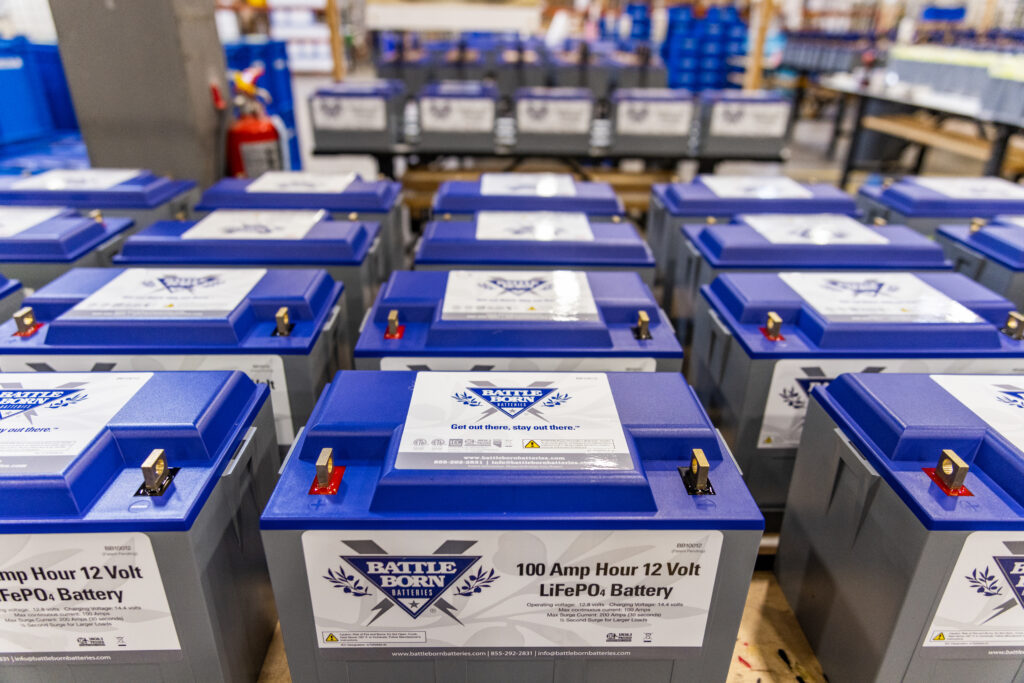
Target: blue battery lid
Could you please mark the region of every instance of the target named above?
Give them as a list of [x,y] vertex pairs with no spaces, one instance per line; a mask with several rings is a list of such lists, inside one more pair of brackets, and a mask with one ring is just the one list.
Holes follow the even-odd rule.
[[517,88],[514,96],[516,100],[525,99],[570,100],[581,100],[593,101],[594,95],[592,89],[581,87],[547,87],[535,86]]
[[890,185],[863,185],[860,190],[861,194],[908,217],[938,217],[989,218],[998,214],[1015,213],[1024,213],[1024,186],[998,177],[912,177],[905,177]]
[[[682,358],[682,349],[665,314],[659,310],[654,297],[636,272],[528,271],[453,271],[395,271],[381,290],[367,318],[354,352],[359,357],[407,356],[414,355],[445,356],[591,357]],[[633,331],[640,311],[648,312],[651,339],[637,339]],[[402,334],[396,338],[387,336],[389,311],[397,311]]]
[[650,268],[654,266],[653,254],[631,223],[617,223],[593,220],[581,212],[539,212],[484,211],[476,213],[474,221],[430,222],[425,226],[416,253],[415,264],[491,265],[553,267],[565,266],[582,267]]
[[779,102],[788,101],[788,97],[777,91],[772,91],[760,90],[754,91],[729,89],[707,90],[703,90],[700,94],[701,100],[709,101],[752,102]]
[[316,96],[368,97],[391,97],[402,93],[405,89],[404,83],[396,79],[376,79],[365,81],[345,81],[324,86],[317,89]]
[[15,279],[8,278],[1,274],[0,275],[0,300],[4,299],[22,288],[21,282]]
[[497,99],[499,95],[496,85],[490,82],[445,80],[425,85],[421,91],[420,96],[425,97],[479,98]]
[[[928,530],[1024,529],[1024,420],[1020,419],[1024,403],[1024,375],[916,375],[894,374],[845,374],[823,387],[815,387],[811,392],[875,470],[898,495]],[[970,495],[950,495],[924,470],[936,467],[945,449],[953,450],[969,467],[964,484]]]
[[[240,445],[262,405],[268,400],[269,389],[250,380],[241,372],[102,373],[0,373],[0,419],[5,428],[0,433],[0,533],[55,533],[111,531],[183,531],[190,528]],[[178,468],[163,495],[151,497],[139,494],[144,480],[140,467],[154,449],[164,449],[168,468]]]
[[175,180],[154,174],[150,171],[138,169],[52,169],[39,174],[25,177],[12,176],[6,177],[0,176],[0,204],[56,206],[91,209],[123,209],[154,208],[195,187],[195,181]]
[[611,95],[611,102],[636,101],[693,101],[693,94],[686,89],[664,88],[621,88],[615,90]]
[[[1024,343],[1001,333],[1013,304],[959,273],[824,272],[806,271],[779,273],[726,273],[701,289],[718,316],[752,357],[778,358],[789,357],[1024,357]],[[782,339],[771,339],[763,329],[769,312],[776,312],[782,319]]]
[[211,186],[203,195],[195,209],[204,211],[227,208],[242,209],[323,209],[334,212],[389,212],[400,199],[401,183],[387,180],[368,181],[353,173],[332,174],[306,172],[270,171],[255,179],[224,179]]
[[[679,373],[533,373],[363,372],[340,372],[320,399],[283,470],[260,524],[267,529],[380,528],[656,528],[763,529],[763,520],[713,426]],[[689,495],[677,468],[689,466],[692,449],[702,449],[709,463],[714,496]],[[332,449],[334,466],[344,468],[336,495],[308,496],[316,474],[316,462],[325,448]],[[563,439],[561,432],[573,432],[573,439]],[[448,432],[463,438],[447,439]]]
[[539,173],[483,173],[478,181],[446,181],[441,184],[434,198],[432,210],[436,215],[447,212],[462,213],[473,213],[486,210],[497,211],[580,211],[593,215],[620,215],[624,213],[623,205],[609,184],[602,182],[578,182],[569,174]]
[[832,185],[824,184],[804,184],[785,177],[700,175],[691,183],[654,184],[651,191],[672,216],[732,216],[745,213],[836,213],[855,215],[859,212],[853,198]]
[[938,228],[938,233],[955,242],[959,243],[1012,270],[1019,271],[1024,270],[1024,225],[1013,225],[990,223],[973,232],[969,225],[943,225]]
[[681,226],[682,234],[700,253],[705,260],[715,268],[886,269],[951,269],[952,265],[944,256],[940,246],[906,226],[868,226],[845,214],[750,214],[736,216],[736,224],[694,224]]
[[162,263],[192,264],[341,265],[361,265],[381,230],[378,222],[332,221],[326,211],[217,210],[197,222],[169,221],[157,222],[127,239],[120,254],[114,258],[115,263],[127,265]]
[[[256,268],[167,268],[74,268],[25,299],[25,306],[32,307],[38,326],[30,335],[18,335],[15,320],[0,322],[0,354],[169,353],[241,353],[308,354],[328,318],[342,289],[325,271],[308,269],[269,270]],[[292,329],[288,336],[276,335],[275,315],[281,307],[287,307]]]
[[0,262],[46,262],[71,263],[132,226],[134,221],[126,218],[84,217],[70,209],[58,207],[0,206]]

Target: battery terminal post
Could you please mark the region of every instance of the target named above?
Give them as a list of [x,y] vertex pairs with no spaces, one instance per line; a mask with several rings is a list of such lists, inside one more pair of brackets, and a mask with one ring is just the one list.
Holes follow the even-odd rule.
[[982,230],[987,224],[987,220],[980,218],[973,218],[970,223],[969,229],[970,233],[976,233]]
[[142,463],[141,469],[144,481],[134,496],[145,496],[154,497],[163,496],[166,491],[180,469],[168,467],[165,449],[153,449]]
[[782,334],[781,330],[783,321],[780,315],[775,311],[769,311],[767,315],[765,325],[760,328],[763,335],[770,341],[782,341],[786,338]]
[[31,337],[44,325],[36,319],[33,308],[26,306],[15,312],[12,316],[16,324],[17,330],[13,335],[19,337]]
[[384,337],[386,339],[401,339],[404,335],[405,326],[400,324],[399,319],[399,313],[397,309],[392,309],[388,311],[387,322],[387,326]]
[[1024,314],[1017,311],[1013,311],[1009,313],[1005,326],[1002,331],[1006,335],[1015,340],[1024,340]]
[[309,491],[310,495],[333,495],[338,492],[345,468],[335,466],[332,448],[324,447],[319,454],[315,466],[315,478]]
[[275,328],[273,336],[281,336],[286,337],[290,335],[295,326],[290,320],[290,312],[287,306],[282,306],[275,312]]
[[649,340],[653,338],[650,331],[650,318],[648,313],[641,309],[638,313],[637,325],[632,328],[634,338],[638,340]]
[[947,496],[954,497],[970,496],[974,495],[964,486],[969,466],[953,449],[944,449],[935,468],[923,468],[923,470],[932,480]]
[[688,468],[678,467],[679,471],[688,495],[716,495],[709,478],[710,466],[703,449],[692,449],[690,464]]

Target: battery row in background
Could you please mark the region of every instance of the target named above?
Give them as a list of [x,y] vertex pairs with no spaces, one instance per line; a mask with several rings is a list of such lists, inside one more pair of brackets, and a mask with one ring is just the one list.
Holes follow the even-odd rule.
[[11,633],[0,656],[42,678],[132,676],[242,680],[256,676],[278,612],[295,680],[474,680],[496,676],[519,680],[669,680],[678,665],[702,679],[725,679],[762,529],[783,529],[775,571],[830,679],[849,680],[930,677],[956,681],[969,671],[1000,680],[1019,670],[1024,614],[1017,577],[1024,562],[1024,501],[1020,501],[1024,380],[1024,188],[996,178],[911,178],[864,187],[856,199],[830,187],[778,178],[714,176],[654,187],[644,239],[609,186],[557,174],[492,174],[443,184],[415,244],[397,183],[349,176],[272,172],[254,180],[224,180],[198,197],[194,187],[138,170],[108,169],[0,179],[5,321],[0,328],[1,525],[12,553],[0,564],[0,614]]

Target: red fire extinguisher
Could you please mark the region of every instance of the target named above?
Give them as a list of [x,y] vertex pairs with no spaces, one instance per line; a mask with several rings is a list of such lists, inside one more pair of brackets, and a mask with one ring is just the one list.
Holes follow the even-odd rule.
[[279,128],[266,112],[265,103],[269,103],[271,97],[267,91],[256,86],[256,82],[264,72],[263,66],[253,66],[241,72],[233,72],[235,96],[236,119],[229,129],[227,136],[227,152],[228,174],[233,177],[244,177],[255,178],[267,171],[284,169],[284,156]]

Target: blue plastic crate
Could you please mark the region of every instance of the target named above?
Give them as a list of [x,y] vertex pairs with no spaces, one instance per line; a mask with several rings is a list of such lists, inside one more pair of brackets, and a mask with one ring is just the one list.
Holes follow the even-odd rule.
[[59,131],[77,131],[79,127],[60,54],[56,44],[49,44],[29,43],[28,48],[35,60],[55,128]]
[[4,105],[0,107],[0,144],[7,144],[41,138],[53,134],[55,130],[53,120],[44,90],[38,86],[42,81],[42,75],[37,67],[34,53],[30,49],[30,44],[24,37],[0,41],[0,92],[4,92]]

